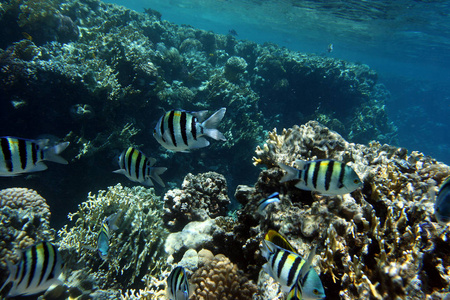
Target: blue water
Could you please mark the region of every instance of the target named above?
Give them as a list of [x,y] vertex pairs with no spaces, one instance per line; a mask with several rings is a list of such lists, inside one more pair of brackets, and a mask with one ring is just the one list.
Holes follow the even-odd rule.
[[238,34],[237,38],[255,41],[260,43],[271,42],[290,49],[308,53],[325,54],[329,43],[333,43],[334,51],[327,55],[348,61],[365,63],[378,72],[379,82],[385,84],[392,96],[386,107],[390,118],[398,128],[398,145],[411,150],[418,150],[450,165],[450,136],[448,132],[450,111],[450,23],[448,19],[450,12],[450,1],[323,1],[193,0],[126,0],[110,1],[138,11],[148,8],[154,9],[162,13],[162,19],[179,24],[184,24],[221,34],[227,34],[233,28]]

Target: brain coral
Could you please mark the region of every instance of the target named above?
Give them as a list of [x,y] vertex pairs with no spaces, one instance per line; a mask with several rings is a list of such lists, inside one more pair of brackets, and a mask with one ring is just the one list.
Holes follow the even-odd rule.
[[214,256],[209,250],[201,250],[199,253],[199,262],[204,264],[191,275],[191,281],[195,286],[193,299],[203,300],[210,299],[253,299],[252,297],[258,293],[257,288],[255,284],[244,276],[242,271],[225,256],[220,254]]
[[25,188],[9,188],[0,190],[0,282],[4,281],[7,275],[6,266],[6,261],[16,262],[18,258],[15,254],[16,251],[23,249],[37,242],[45,240],[53,240],[55,236],[54,230],[50,228],[49,220],[50,218],[50,211],[45,199],[33,190]]
[[164,197],[164,223],[169,227],[171,231],[180,231],[189,221],[203,221],[207,219],[225,215],[230,201],[227,194],[227,184],[224,176],[214,172],[209,172],[201,174],[195,175],[190,173],[186,176],[182,184],[182,189],[176,189],[168,191]]
[[249,216],[254,210],[254,203],[260,193],[273,189],[280,190],[282,194],[282,205],[274,206],[267,218],[260,221],[261,231],[265,232],[269,228],[276,228],[302,250],[313,239],[318,240],[317,263],[329,299],[389,299],[411,297],[418,299],[435,299],[443,296],[450,286],[450,277],[447,271],[450,267],[447,250],[449,246],[449,232],[434,218],[434,199],[438,187],[450,174],[450,167],[414,151],[408,153],[407,149],[372,142],[367,145],[348,143],[338,134],[315,122],[285,130],[280,135],[272,131],[265,145],[257,148],[254,163],[273,167],[279,162],[290,164],[296,159],[334,159],[346,162],[353,167],[364,181],[364,188],[339,197],[326,197],[297,189],[292,182],[279,184],[282,173],[278,167],[262,171],[253,195],[248,191],[239,196],[249,198],[245,209]]
[[[98,195],[89,195],[87,201],[80,204],[78,212],[69,214],[69,219],[76,221],[73,226],[66,226],[58,232],[61,239],[61,248],[66,259],[67,267],[71,270],[72,278],[68,278],[69,284],[82,289],[93,289],[97,286],[102,289],[121,288],[140,288],[140,281],[145,275],[154,276],[164,268],[166,260],[163,247],[163,242],[167,235],[162,223],[162,201],[154,194],[154,190],[142,187],[126,188],[119,184],[113,187],[109,187],[107,191],[99,191]],[[117,212],[121,212],[116,224],[119,229],[111,231],[109,255],[106,261],[101,260],[96,250],[97,237],[104,219]]]
[[47,204],[45,199],[41,196],[34,190],[25,188],[10,188],[6,189],[0,190],[0,207],[8,207],[12,209],[16,209],[31,212],[31,213],[41,215],[45,220],[49,221],[51,215],[49,207]]

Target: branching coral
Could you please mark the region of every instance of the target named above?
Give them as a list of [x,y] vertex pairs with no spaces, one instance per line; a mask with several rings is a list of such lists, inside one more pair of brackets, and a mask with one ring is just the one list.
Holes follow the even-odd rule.
[[[157,275],[165,265],[165,257],[163,247],[163,242],[167,234],[162,223],[162,204],[159,197],[155,196],[153,189],[146,189],[142,187],[124,188],[119,184],[105,191],[99,191],[98,195],[89,195],[87,201],[80,204],[78,212],[69,214],[69,219],[76,221],[73,227],[66,226],[58,233],[61,238],[61,247],[66,255],[68,267],[73,270],[81,269],[85,272],[84,276],[87,280],[91,280],[102,289],[117,287],[125,289],[132,287],[133,282],[139,287],[139,280],[146,275]],[[103,261],[96,252],[97,238],[102,223],[107,216],[120,212],[120,216],[116,225],[120,228],[115,231],[111,230],[110,248],[107,260]],[[83,286],[83,282],[77,285]]]

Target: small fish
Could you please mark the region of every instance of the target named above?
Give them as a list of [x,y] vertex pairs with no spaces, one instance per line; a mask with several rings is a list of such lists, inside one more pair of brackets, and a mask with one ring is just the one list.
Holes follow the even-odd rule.
[[58,155],[68,147],[69,142],[61,143],[51,147],[47,147],[49,139],[35,140],[30,140],[12,137],[0,137],[0,176],[16,176],[24,173],[42,171],[47,169],[47,167],[43,162],[44,160],[64,164],[68,164],[67,161]]
[[169,299],[174,300],[185,300],[189,299],[190,293],[190,288],[186,273],[184,268],[180,266],[176,266],[172,271],[167,279],[167,283],[169,296]]
[[280,201],[278,192],[276,192],[272,194],[267,198],[260,201],[259,200],[258,207],[258,212],[261,214],[263,214],[267,206],[273,203],[279,203]]
[[23,37],[28,40],[31,41],[33,40],[32,36],[26,32],[22,32]]
[[282,248],[297,254],[298,253],[285,237],[276,231],[271,229],[266,233],[266,234],[264,238],[265,240],[269,241],[278,246]]
[[147,157],[140,151],[132,147],[130,147],[122,153],[119,158],[119,165],[120,169],[113,172],[115,173],[122,174],[131,180],[142,184],[148,186],[153,186],[153,183],[151,179],[155,180],[158,184],[164,187],[165,185],[161,178],[159,176],[168,169],[164,167],[152,167],[156,161],[154,158]]
[[9,272],[9,277],[0,289],[3,290],[5,286],[12,282],[12,286],[6,297],[10,297],[22,295],[32,295],[46,291],[51,285],[56,284],[60,282],[58,278],[62,271],[63,261],[56,247],[51,242],[41,242],[25,249],[20,252],[20,259],[18,263],[12,266],[8,261],[7,265]]
[[234,36],[238,36],[238,34],[236,30],[235,29],[231,29],[227,32],[231,35]]
[[438,192],[435,204],[435,214],[436,218],[440,223],[445,224],[449,223],[450,221],[450,176],[448,179],[444,181]]
[[330,43],[327,48],[328,53],[334,52],[333,51],[334,49],[334,45],[331,43]]
[[109,243],[111,235],[110,232],[112,230],[117,230],[118,228],[116,224],[115,224],[120,216],[123,210],[119,210],[119,212],[113,214],[106,218],[102,223],[102,225],[98,235],[97,242],[97,248],[99,255],[103,260],[107,260],[109,252],[110,247],[110,243]]
[[261,249],[262,255],[268,262],[263,265],[263,269],[272,277],[279,282],[285,292],[289,292],[297,284],[299,285],[301,293],[304,299],[322,299],[326,296],[320,278],[316,272],[311,266],[312,261],[315,255],[315,248],[310,252],[306,261],[297,254],[282,248],[267,240],[263,240]]
[[202,121],[206,118],[207,111],[193,112],[189,112],[182,110],[171,110],[164,114],[159,120],[154,130],[154,137],[162,146],[169,150],[179,152],[189,152],[189,150],[206,147],[211,143],[202,136],[207,136],[216,140],[226,141],[225,136],[218,130],[216,128],[226,112],[226,108],[221,108],[206,120]]
[[324,160],[308,161],[296,160],[295,164],[300,168],[298,169],[279,163],[279,166],[288,173],[282,178],[280,182],[285,182],[291,180],[300,180],[295,186],[301,190],[315,191],[327,196],[340,195],[350,193],[359,188],[363,185],[360,179],[356,173],[352,168],[341,162],[333,160]]

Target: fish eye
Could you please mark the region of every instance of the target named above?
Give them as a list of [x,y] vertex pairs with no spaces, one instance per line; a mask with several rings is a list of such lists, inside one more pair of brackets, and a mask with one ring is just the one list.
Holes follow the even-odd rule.
[[360,180],[359,179],[355,179],[354,182],[356,184],[360,183]]
[[320,294],[318,293],[320,292],[316,289],[313,289],[313,293],[316,295]]

